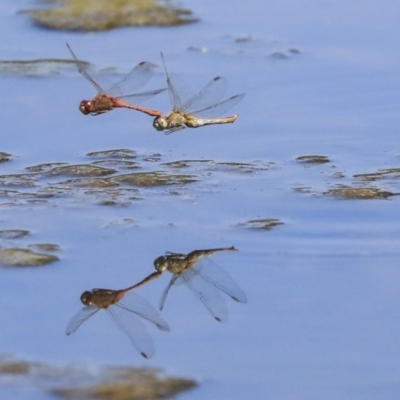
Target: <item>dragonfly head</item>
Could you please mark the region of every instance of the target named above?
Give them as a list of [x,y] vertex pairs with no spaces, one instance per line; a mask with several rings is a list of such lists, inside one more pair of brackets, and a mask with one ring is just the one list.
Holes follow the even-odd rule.
[[80,102],[79,109],[84,115],[87,115],[91,113],[92,107],[92,103],[89,101],[87,100],[83,100]]
[[83,292],[80,298],[81,302],[85,305],[87,306],[91,306],[93,303],[92,299],[93,297],[93,293],[90,291],[87,291]]
[[166,118],[162,117],[156,117],[153,122],[153,126],[156,130],[160,131],[164,130],[168,128],[168,122]]
[[167,271],[168,263],[167,258],[163,256],[159,256],[154,262],[155,269],[159,272],[163,273],[166,269]]

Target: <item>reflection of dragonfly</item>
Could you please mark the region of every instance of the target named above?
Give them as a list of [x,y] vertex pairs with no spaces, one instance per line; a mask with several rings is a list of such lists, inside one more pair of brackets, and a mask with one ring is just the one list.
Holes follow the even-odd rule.
[[160,256],[154,261],[154,265],[157,271],[137,285],[139,285],[153,279],[167,270],[173,274],[172,278],[162,295],[160,303],[160,310],[162,310],[170,288],[174,285],[185,283],[189,288],[202,302],[214,318],[218,321],[226,320],[228,316],[227,308],[219,290],[223,291],[234,300],[243,303],[247,302],[246,294],[237,285],[227,273],[220,267],[207,258],[218,252],[227,251],[238,251],[233,246],[226,248],[220,248],[205,250],[196,250],[186,255],[184,254],[167,252],[165,256]]
[[183,99],[183,89],[181,94],[176,88],[179,82],[172,81],[167,71],[163,54],[161,54],[164,66],[170,98],[172,105],[172,111],[167,114],[163,117],[159,116],[152,122],[155,129],[169,133],[175,132],[186,127],[195,128],[207,125],[233,123],[238,118],[237,114],[229,117],[219,118],[209,118],[218,116],[227,111],[241,100],[245,94],[236,95],[226,100],[221,101],[222,97],[227,89],[227,83],[225,79],[221,77],[216,77],[196,95],[187,99]]
[[145,85],[151,77],[154,65],[147,62],[141,62],[119,82],[111,86],[109,90],[105,90],[91,77],[87,71],[87,67],[78,59],[68,44],[66,44],[78,67],[79,71],[94,87],[98,94],[90,100],[82,100],[79,106],[79,110],[84,114],[98,115],[112,110],[115,108],[127,108],[139,111],[155,117],[161,116],[161,113],[158,111],[124,102],[122,99],[133,99],[137,102],[144,101],[167,89],[160,89],[141,93],[118,95],[121,89],[128,90],[133,92],[139,89]]
[[[85,306],[75,315],[69,323],[66,329],[66,334],[69,335],[75,332],[81,325],[85,321],[101,309],[105,309],[110,317],[123,332],[127,334],[133,345],[141,353],[142,357],[150,358],[154,353],[153,343],[151,337],[142,321],[134,316],[139,316],[153,323],[161,330],[166,331],[170,330],[169,325],[147,301],[141,297],[131,292],[128,296],[124,297],[127,293],[141,284],[140,283],[128,288],[120,290],[100,289],[94,289],[91,291],[86,291],[80,296],[81,301]],[[122,297],[124,301],[121,302]]]

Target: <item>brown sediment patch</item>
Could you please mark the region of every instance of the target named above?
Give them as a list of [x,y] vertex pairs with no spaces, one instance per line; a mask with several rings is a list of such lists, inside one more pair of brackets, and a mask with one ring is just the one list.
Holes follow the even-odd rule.
[[68,399],[89,399],[130,400],[159,399],[170,398],[180,393],[194,388],[198,385],[194,380],[186,378],[162,376],[160,369],[119,367],[105,367],[94,370],[83,366],[54,366],[43,363],[15,360],[10,357],[0,357],[0,375],[14,376],[9,384],[14,384],[16,388],[23,387],[29,382],[39,390],[48,394]]
[[93,158],[97,158],[109,160],[112,159],[121,159],[123,160],[136,158],[137,156],[136,152],[134,150],[128,149],[114,149],[110,150],[98,151],[91,152],[86,154],[86,156]]
[[7,230],[0,230],[0,238],[11,239],[17,239],[28,235],[31,233],[27,230],[15,229],[9,229]]
[[195,22],[197,21],[190,10],[171,6],[171,4],[152,0],[48,0],[46,1],[52,5],[48,8],[32,9],[23,11],[30,15],[34,24],[48,29],[59,30],[86,31],[99,31],[112,29],[127,26],[172,26]]
[[80,164],[76,165],[70,165],[55,167],[45,173],[48,176],[66,176],[87,177],[93,177],[104,176],[113,174],[118,171],[113,169],[101,167],[89,164]]
[[39,243],[37,244],[33,244],[29,245],[29,247],[37,249],[40,251],[57,251],[61,248],[60,247],[58,244],[46,243]]
[[53,262],[58,261],[58,257],[48,254],[35,252],[29,249],[17,248],[0,248],[0,265],[5,266],[14,267],[37,266],[43,266]]
[[121,170],[130,170],[137,169],[141,167],[139,163],[132,161],[124,160],[112,159],[109,159],[105,160],[101,160],[90,163],[93,165],[101,166],[107,168],[113,168]]
[[362,200],[379,199],[386,199],[394,195],[394,193],[377,188],[371,187],[361,187],[357,188],[351,187],[337,187],[339,188],[334,188],[327,191],[322,194],[328,196],[332,196],[341,198],[346,199],[358,199]]
[[400,168],[390,168],[386,169],[381,169],[376,172],[372,173],[367,173],[357,174],[353,175],[353,177],[359,180],[368,182],[375,181],[383,179],[392,179],[396,180],[400,178]]
[[127,400],[160,399],[169,398],[187,390],[194,388],[196,385],[194,381],[188,379],[176,378],[161,378],[149,373],[143,374],[132,373],[130,377],[126,377],[124,381],[118,382],[101,383],[91,386],[75,388],[63,388],[55,389],[51,391],[55,395],[71,399],[98,399],[121,400]]
[[33,173],[43,173],[51,171],[54,168],[62,166],[67,166],[68,164],[69,163],[61,162],[55,162],[53,163],[45,163],[27,167],[25,169]]
[[172,174],[166,173],[162,171],[155,171],[153,172],[135,173],[119,175],[112,178],[111,177],[112,181],[122,184],[145,187],[156,186],[161,186],[179,184],[185,184],[192,183],[197,181],[197,177],[193,175],[176,174]]
[[320,164],[329,163],[330,161],[329,157],[321,155],[304,155],[296,158],[296,161],[307,164]]
[[[5,152],[0,152],[0,163],[6,162],[11,160],[9,159],[12,157],[11,154],[9,154]],[[0,63],[1,65],[1,61]]]
[[161,164],[172,168],[188,168],[197,165],[201,166],[206,165],[208,171],[222,172],[225,171],[235,171],[249,173],[256,172],[260,170],[266,170],[275,164],[274,163],[260,164],[255,163],[237,162],[233,161],[219,162],[209,159],[203,160],[179,160],[165,163]]
[[252,229],[269,230],[273,229],[277,226],[285,224],[281,221],[282,220],[271,218],[266,218],[264,219],[260,219],[250,220],[246,222],[242,223],[240,223],[236,226],[241,227],[243,227]]
[[[66,69],[70,69],[72,67],[76,68],[76,63],[74,60],[66,59],[36,59],[32,60],[0,60],[0,73],[7,74],[21,75],[28,76],[43,76],[56,75]],[[83,62],[81,63],[89,65],[87,64],[89,63]]]

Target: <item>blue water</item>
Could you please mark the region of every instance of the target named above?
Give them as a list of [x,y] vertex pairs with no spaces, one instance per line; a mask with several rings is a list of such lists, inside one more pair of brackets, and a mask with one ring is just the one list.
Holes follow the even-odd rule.
[[[144,199],[122,207],[100,207],[82,193],[50,200],[38,206],[20,200],[17,206],[1,202],[0,229],[28,229],[32,234],[22,239],[2,241],[3,246],[52,242],[60,245],[59,262],[44,268],[1,269],[1,310],[0,351],[24,359],[63,364],[70,362],[162,367],[167,373],[199,379],[200,387],[179,397],[183,399],[251,399],[302,400],[338,399],[363,400],[398,399],[400,366],[399,197],[384,200],[342,200],[317,195],[296,193],[292,188],[309,187],[319,194],[338,184],[353,184],[352,175],[399,166],[398,134],[400,123],[400,65],[398,17],[399,2],[294,1],[200,3],[187,0],[183,3],[201,19],[201,23],[173,28],[128,28],[99,33],[54,32],[33,27],[25,15],[16,15],[18,9],[31,6],[31,2],[3,1],[0,7],[0,32],[3,38],[1,59],[70,58],[65,43],[69,43],[81,58],[92,62],[96,69],[115,67],[122,74],[142,59],[161,64],[159,53],[163,50],[169,70],[184,75],[195,91],[216,75],[224,75],[230,82],[229,95],[246,92],[246,98],[232,110],[241,116],[235,124],[183,131],[167,136],[153,130],[150,117],[122,109],[94,118],[78,113],[79,101],[95,94],[89,84],[71,68],[56,75],[36,77],[1,75],[1,150],[13,154],[12,162],[0,164],[1,174],[24,173],[27,166],[51,162],[88,163],[87,152],[128,147],[142,154],[160,153],[164,162],[185,159],[202,159],[273,164],[268,170],[247,174],[229,171],[203,175],[203,181],[177,190],[181,195],[169,194],[169,189],[139,190]],[[168,334],[151,329],[157,353],[150,361],[141,358],[107,318],[98,314],[69,338],[64,335],[65,326],[79,307],[80,292],[95,287],[123,288],[153,272],[152,261],[166,251],[187,252],[196,249],[234,245],[241,251],[219,255],[214,258],[248,294],[248,304],[237,304],[227,298],[229,320],[222,325],[213,320],[197,299],[183,286],[171,291],[163,313],[173,330]],[[241,228],[237,224],[259,218],[279,218],[284,224],[268,232]],[[137,292],[156,306],[169,277],[165,276]],[[332,163],[308,167],[294,161],[299,155],[318,154],[329,156]],[[146,103],[149,107],[170,111],[166,93]],[[146,88],[150,89],[165,84],[161,67]],[[372,184],[399,193],[397,180]],[[41,392],[20,392],[12,398],[43,398]],[[208,48],[205,53],[187,50],[191,46]],[[270,56],[274,52],[286,54],[287,60]],[[13,389],[4,384],[4,396]],[[341,172],[345,178],[335,178],[334,172]]]

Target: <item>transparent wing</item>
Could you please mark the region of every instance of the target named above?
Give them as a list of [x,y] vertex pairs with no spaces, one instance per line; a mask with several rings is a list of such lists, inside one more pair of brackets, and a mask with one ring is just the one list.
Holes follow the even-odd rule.
[[92,84],[98,93],[102,93],[105,94],[106,92],[89,74],[87,71],[87,67],[77,58],[75,54],[72,50],[70,46],[67,44],[67,46],[78,67],[79,72]]
[[161,53],[164,69],[166,76],[169,95],[173,110],[181,110],[182,108],[182,103],[180,95],[178,90],[176,90],[176,86],[175,88],[176,83],[172,81],[170,76],[167,70],[163,53]]
[[199,110],[210,106],[215,104],[219,102],[227,91],[228,84],[225,78],[219,77],[215,77],[212,81],[207,84],[199,93],[191,98],[182,105],[182,109],[185,113],[190,114],[195,110]]
[[153,75],[156,66],[154,64],[147,62],[141,62],[134,67],[129,73],[124,76],[121,80],[109,87],[107,91],[110,96],[115,96],[120,93],[123,93],[124,96],[130,96],[146,85]]
[[176,274],[174,274],[171,279],[169,283],[166,288],[165,288],[161,297],[160,302],[159,309],[162,310],[164,306],[166,298],[170,289],[175,283],[180,275]]
[[229,110],[238,103],[244,98],[245,94],[238,94],[218,103],[212,105],[204,108],[195,110],[189,113],[190,114],[196,117],[211,118],[220,116]]
[[120,301],[115,305],[120,307],[129,312],[136,314],[154,324],[161,330],[169,332],[170,328],[168,324],[151,305],[148,301],[134,293],[130,292],[123,297],[122,301]]
[[143,102],[148,99],[166,90],[165,87],[164,89],[160,89],[139,93],[126,95],[118,96],[119,99],[125,99],[132,100],[136,103]]
[[154,348],[152,339],[150,335],[147,331],[144,323],[131,313],[127,313],[124,309],[116,305],[112,305],[106,309],[107,312],[110,317],[120,329],[122,331],[128,336],[131,341],[132,345],[136,348],[143,357],[148,358],[152,357],[154,354]]
[[89,306],[81,309],[71,320],[68,324],[66,328],[66,334],[69,335],[75,332],[81,325],[84,322],[98,311],[100,311],[98,307]]
[[212,260],[204,258],[199,261],[192,267],[193,273],[199,275],[232,298],[234,300],[243,303],[247,303],[247,297],[245,293],[233,280],[227,272],[214,262]]
[[180,275],[182,279],[187,285],[191,291],[197,296],[205,306],[213,317],[218,321],[223,321],[227,320],[228,316],[227,308],[223,299],[218,289],[200,275],[195,272],[192,268],[186,270]]

